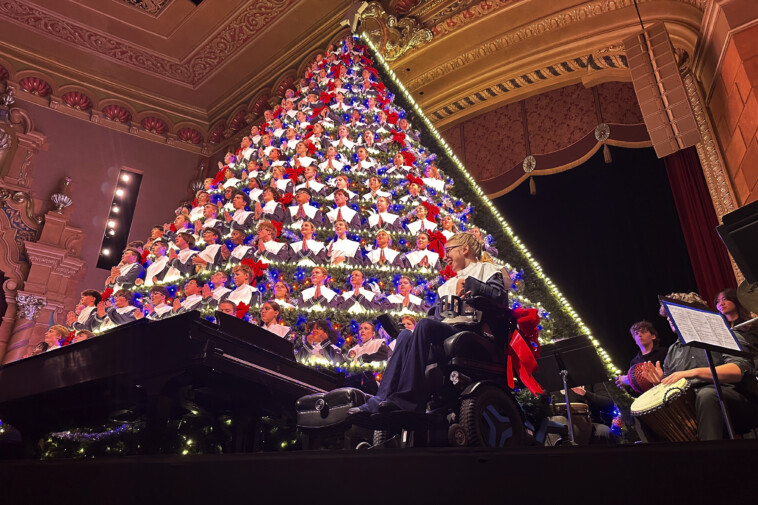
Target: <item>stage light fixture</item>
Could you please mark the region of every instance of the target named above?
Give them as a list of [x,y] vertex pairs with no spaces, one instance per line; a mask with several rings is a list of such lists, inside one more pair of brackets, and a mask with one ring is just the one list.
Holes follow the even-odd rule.
[[114,214],[115,213],[119,213],[119,208],[120,207],[114,206],[112,210]]
[[110,250],[106,248],[107,249],[103,249],[102,252],[103,255],[108,256],[110,255]]
[[115,228],[115,226],[116,224],[114,220],[110,220],[109,222],[108,220],[108,226],[111,228]]
[[116,190],[116,195],[120,197],[124,195],[124,193],[125,193],[123,189],[120,188]]
[[111,230],[113,229],[109,230],[109,235],[114,236],[115,234],[115,230]]
[[121,176],[121,180],[125,182],[128,182],[130,180],[130,176],[128,174],[124,174]]

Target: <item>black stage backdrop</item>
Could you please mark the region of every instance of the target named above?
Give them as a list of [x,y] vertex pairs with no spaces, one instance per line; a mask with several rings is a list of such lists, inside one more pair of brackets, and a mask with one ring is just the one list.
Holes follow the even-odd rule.
[[632,149],[612,148],[612,164],[605,164],[601,150],[579,167],[557,174],[535,178],[537,195],[529,195],[529,184],[525,182],[509,193],[493,200],[511,226],[611,357],[616,366],[624,371],[638,350],[628,330],[635,321],[647,319],[655,325],[665,345],[674,341],[674,335],[666,321],[658,315],[657,295],[678,291],[696,291],[696,285],[663,161],[656,158],[653,149]]

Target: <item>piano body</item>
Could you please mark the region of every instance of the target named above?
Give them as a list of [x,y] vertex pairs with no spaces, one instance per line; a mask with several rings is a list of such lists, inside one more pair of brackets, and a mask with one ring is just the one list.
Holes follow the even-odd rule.
[[158,453],[165,450],[168,421],[182,411],[181,402],[188,398],[212,413],[229,413],[235,421],[234,439],[230,451],[257,450],[252,431],[263,416],[294,418],[296,399],[304,395],[331,390],[341,386],[344,378],[341,374],[313,369],[295,361],[292,343],[256,326],[217,312],[218,325],[203,319],[196,311],[159,321],[139,320],[116,328],[97,337],[35,356],[0,366],[0,419],[18,428],[27,444],[35,442],[48,432],[103,424],[118,411],[136,412],[145,422],[145,453]]

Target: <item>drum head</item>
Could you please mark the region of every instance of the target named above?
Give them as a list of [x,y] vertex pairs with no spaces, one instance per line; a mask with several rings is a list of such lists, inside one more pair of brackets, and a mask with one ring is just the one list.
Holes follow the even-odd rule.
[[672,384],[659,384],[643,394],[632,403],[630,408],[632,416],[639,416],[651,410],[659,408],[678,397],[689,387],[688,383],[686,379],[680,379]]

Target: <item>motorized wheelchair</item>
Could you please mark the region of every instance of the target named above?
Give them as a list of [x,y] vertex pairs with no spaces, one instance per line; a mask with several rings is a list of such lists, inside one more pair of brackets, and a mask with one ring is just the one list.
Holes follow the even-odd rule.
[[[374,415],[358,427],[351,427],[346,421],[348,409],[365,403],[367,397],[361,390],[354,388],[342,388],[322,395],[310,395],[297,400],[298,426],[308,438],[317,439],[326,433],[346,432],[345,448],[367,448],[451,445],[460,447],[471,446],[499,448],[523,444],[527,438],[524,415],[507,382],[508,342],[517,324],[508,306],[498,306],[487,297],[462,298],[451,296],[440,300],[439,314],[445,317],[474,314],[479,322],[465,327],[429,350],[428,364],[425,373],[429,396],[426,413],[397,411]],[[391,317],[383,315],[377,319],[391,336],[396,337],[400,332]]]

